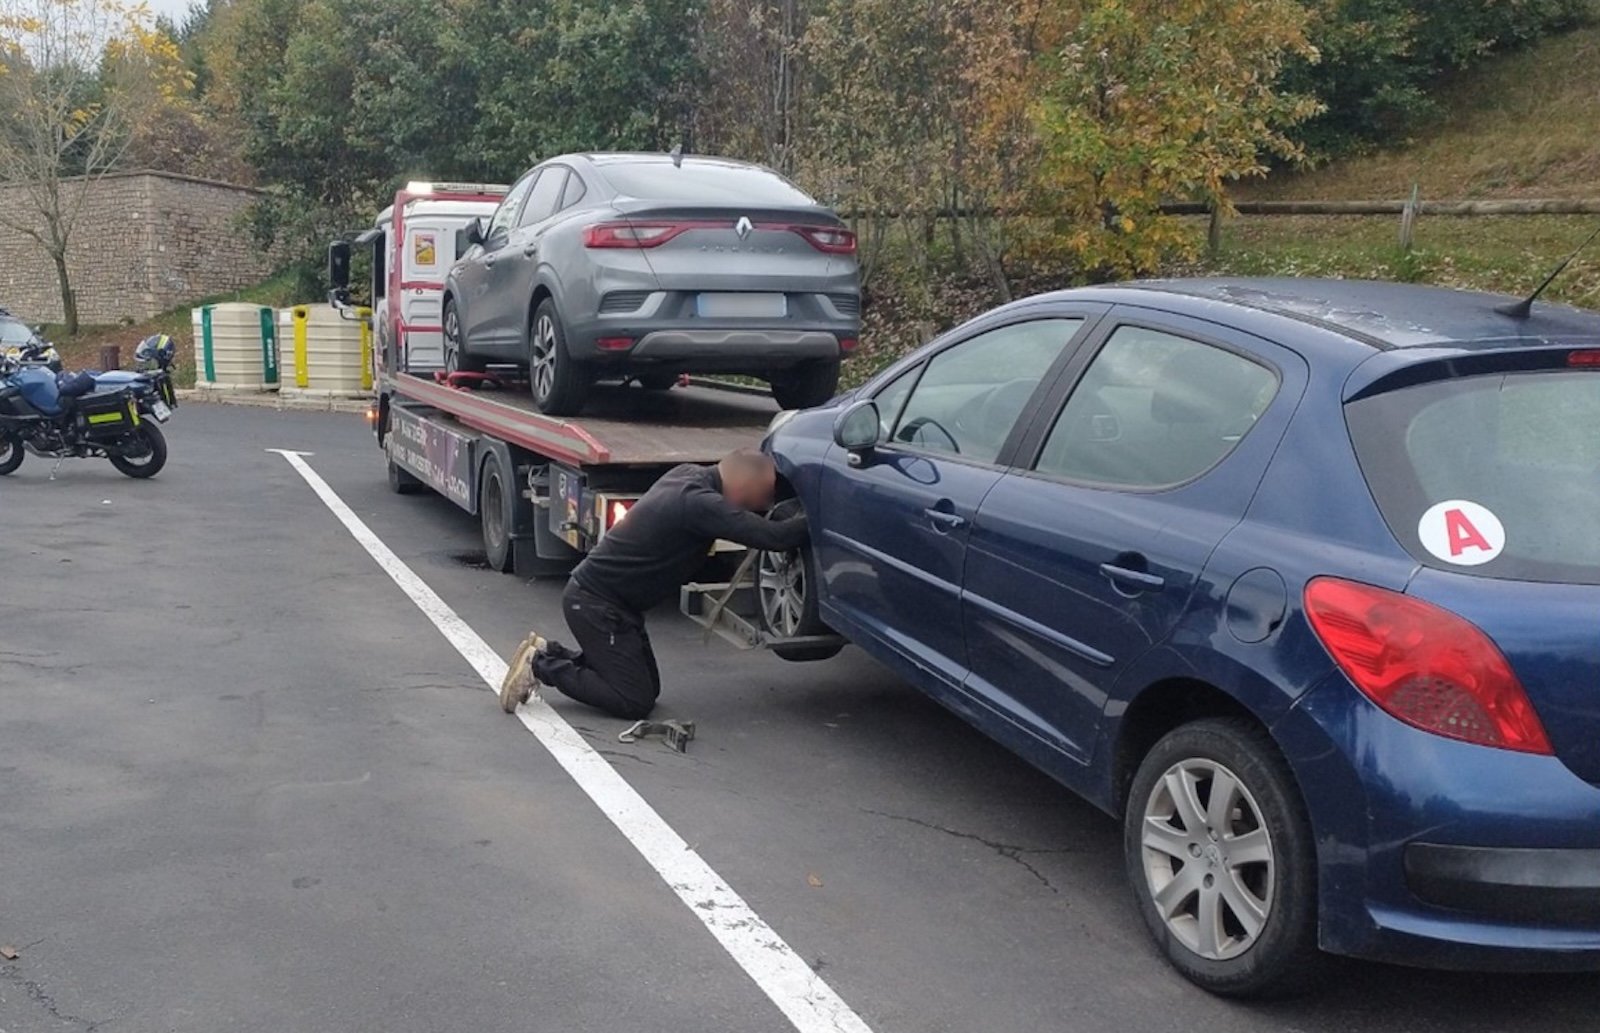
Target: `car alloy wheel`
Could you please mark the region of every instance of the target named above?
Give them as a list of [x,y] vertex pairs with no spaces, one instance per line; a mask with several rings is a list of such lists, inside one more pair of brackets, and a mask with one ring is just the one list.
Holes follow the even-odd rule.
[[802,634],[806,609],[806,593],[805,564],[799,549],[786,552],[761,552],[758,564],[758,592],[767,628],[781,638],[791,638]]
[[445,352],[444,359],[445,373],[452,374],[460,371],[460,331],[459,318],[454,304],[446,306],[444,313],[444,324],[443,328]]
[[548,314],[542,313],[537,317],[530,360],[530,379],[533,393],[537,399],[548,399],[554,390],[555,384],[558,346],[554,321]]
[[1196,757],[1172,765],[1155,784],[1145,803],[1141,835],[1142,865],[1151,899],[1170,934],[1185,947],[1206,960],[1223,961],[1238,957],[1254,945],[1268,922],[1277,874],[1273,843],[1254,794],[1231,770],[1214,760]]

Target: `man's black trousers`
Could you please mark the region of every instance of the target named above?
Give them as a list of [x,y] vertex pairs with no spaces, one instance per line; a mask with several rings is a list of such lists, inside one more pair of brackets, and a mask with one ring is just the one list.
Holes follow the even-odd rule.
[[564,616],[578,647],[576,652],[557,645],[534,661],[535,677],[567,696],[621,718],[636,720],[649,715],[660,692],[660,676],[642,616],[589,592],[572,579],[563,594]]

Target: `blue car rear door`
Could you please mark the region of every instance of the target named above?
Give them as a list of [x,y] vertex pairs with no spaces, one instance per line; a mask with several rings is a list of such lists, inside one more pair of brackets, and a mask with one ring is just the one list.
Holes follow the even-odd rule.
[[883,386],[875,396],[883,423],[883,444],[856,456],[834,446],[826,457],[820,490],[824,529],[817,545],[829,616],[925,688],[958,691],[968,668],[959,601],[969,530],[980,503],[1003,474],[1000,462],[1045,384],[1061,370],[1069,344],[1085,325],[1085,315],[1020,315],[1001,325],[982,325],[939,348]]
[[963,596],[964,629],[971,662],[965,692],[978,704],[1010,727],[1079,762],[1088,761],[1114,682],[1129,663],[1167,635],[1188,604],[1200,572],[1219,540],[1241,519],[1306,382],[1305,365],[1292,351],[1217,325],[1142,309],[1114,308],[1054,385],[1020,443],[1014,467],[988,491],[971,533]]

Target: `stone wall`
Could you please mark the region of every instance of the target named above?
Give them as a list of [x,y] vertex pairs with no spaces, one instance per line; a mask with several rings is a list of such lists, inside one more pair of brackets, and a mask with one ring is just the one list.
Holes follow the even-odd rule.
[[[273,272],[273,261],[238,224],[239,216],[259,195],[248,188],[162,173],[142,172],[110,175],[90,185],[69,250],[68,265],[82,324],[91,325],[142,319],[201,298],[249,287]],[[8,227],[0,226],[0,305],[31,321],[60,322],[62,314],[53,263],[37,242]],[[27,210],[22,188],[0,184],[0,205],[13,215]]]

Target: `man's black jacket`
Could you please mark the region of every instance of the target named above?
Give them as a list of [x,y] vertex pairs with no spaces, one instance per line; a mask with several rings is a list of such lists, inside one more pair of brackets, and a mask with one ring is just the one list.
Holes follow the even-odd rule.
[[716,539],[725,539],[757,550],[781,551],[796,548],[807,539],[805,516],[775,521],[738,508],[724,498],[717,468],[682,464],[661,477],[574,571],[573,578],[586,590],[635,612],[642,612],[672,597],[700,569]]

